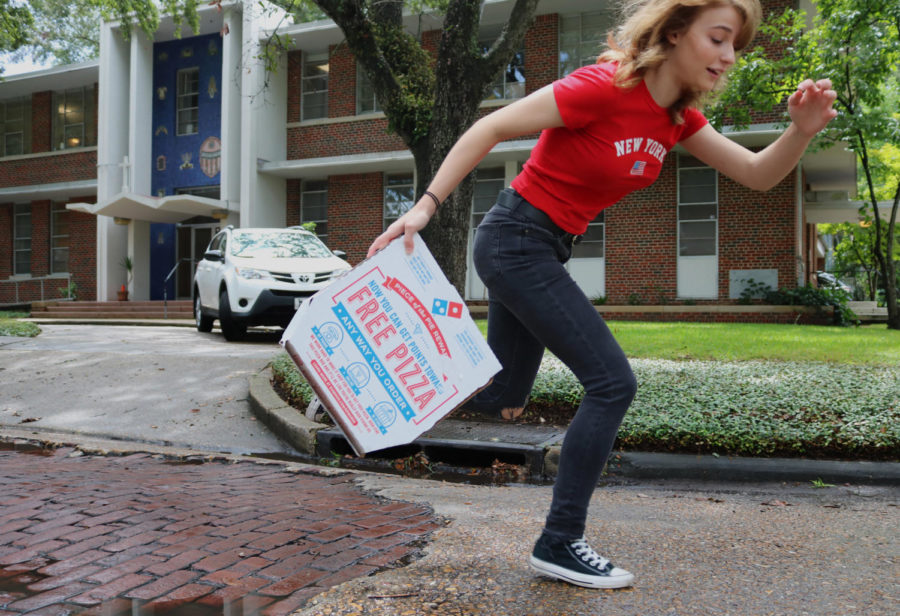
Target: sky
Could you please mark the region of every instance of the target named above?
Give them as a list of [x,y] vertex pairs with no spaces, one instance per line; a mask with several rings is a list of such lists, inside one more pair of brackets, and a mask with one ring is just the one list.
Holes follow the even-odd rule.
[[49,68],[51,64],[43,65],[35,65],[29,56],[16,63],[10,61],[10,54],[0,54],[0,66],[4,66],[4,71],[1,75],[6,77],[38,70]]

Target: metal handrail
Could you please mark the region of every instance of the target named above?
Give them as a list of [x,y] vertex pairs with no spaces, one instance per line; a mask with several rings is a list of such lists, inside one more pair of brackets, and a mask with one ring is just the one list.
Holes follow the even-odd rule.
[[0,284],[7,283],[13,283],[15,286],[15,304],[21,303],[19,299],[19,283],[29,283],[35,281],[40,281],[40,301],[45,301],[44,292],[44,280],[49,280],[66,281],[66,297],[53,299],[67,300],[71,301],[71,285],[72,273],[66,273],[64,274],[53,274],[39,277],[19,278],[13,278],[5,280],[0,280]]
[[163,286],[164,304],[164,319],[167,319],[167,285],[169,281],[174,274],[181,263],[186,261],[191,262],[194,260],[191,258],[181,258],[183,259],[176,260],[175,264],[166,277],[165,277]]

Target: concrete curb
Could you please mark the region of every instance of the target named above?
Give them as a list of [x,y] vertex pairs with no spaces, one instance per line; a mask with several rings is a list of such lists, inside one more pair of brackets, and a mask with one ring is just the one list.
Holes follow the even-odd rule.
[[[756,458],[641,452],[614,452],[606,469],[607,477],[623,479],[680,479],[733,482],[810,482],[818,480],[828,483],[847,483],[900,486],[900,463],[888,462],[817,460],[797,458]],[[274,434],[302,453],[316,455],[318,431],[332,427],[309,420],[299,411],[285,404],[271,386],[272,370],[268,368],[251,377],[249,399],[254,414],[272,430]],[[555,444],[545,448],[542,474],[551,478],[557,474],[560,445]],[[442,446],[450,446],[466,450],[484,446],[485,442],[443,441]]]
[[314,456],[316,452],[316,436],[318,431],[329,426],[309,420],[306,416],[284,402],[271,386],[272,373],[269,367],[260,373],[249,378],[249,400],[252,412],[261,421],[277,436],[300,452]]

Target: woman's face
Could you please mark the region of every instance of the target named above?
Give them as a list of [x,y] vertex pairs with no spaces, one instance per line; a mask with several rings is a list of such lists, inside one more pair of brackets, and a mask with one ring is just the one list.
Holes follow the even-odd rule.
[[704,92],[712,90],[719,79],[735,62],[734,41],[744,23],[738,11],[732,6],[719,6],[704,9],[684,32],[668,34],[668,40],[672,45],[667,62],[684,89],[696,92]]

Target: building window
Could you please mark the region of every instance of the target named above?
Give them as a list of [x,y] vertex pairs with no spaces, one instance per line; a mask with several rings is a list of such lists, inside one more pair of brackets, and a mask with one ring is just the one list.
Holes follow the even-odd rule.
[[381,112],[382,110],[376,98],[373,84],[359,63],[357,63],[356,98],[357,115],[370,113]]
[[704,165],[698,160],[688,156],[678,156],[678,214],[679,256],[717,256],[717,171]]
[[196,134],[199,132],[199,67],[178,70],[176,88],[176,135],[180,136]]
[[[525,69],[524,50],[518,50],[507,65],[486,89],[484,100],[511,100],[525,97]],[[482,53],[486,53],[499,35],[501,25],[484,27],[479,36],[479,43]]]
[[307,120],[327,117],[329,64],[328,51],[319,53],[304,53],[301,83],[302,98],[301,103],[301,120]]
[[595,219],[588,225],[587,229],[573,249],[573,258],[601,258],[605,257],[605,211],[601,211]]
[[54,149],[61,150],[95,145],[93,113],[93,87],[81,87],[53,93],[54,107],[56,111],[54,123]]
[[29,275],[31,272],[31,236],[32,232],[31,217],[31,204],[16,204],[14,207],[14,235],[13,258],[14,264],[13,273],[16,275]]
[[8,156],[29,153],[31,145],[28,143],[30,118],[30,107],[28,98],[19,98],[0,101],[0,156]]
[[495,203],[500,192],[505,186],[505,171],[503,167],[481,168],[476,170],[476,177],[473,192],[472,217],[470,228],[473,232],[481,222],[485,215]]
[[51,273],[67,273],[69,270],[69,249],[70,245],[69,226],[69,213],[64,203],[53,203],[51,206]]
[[328,180],[307,180],[302,183],[301,189],[300,218],[301,223],[315,223],[315,232],[322,241],[327,245],[328,227],[327,223],[328,215]]
[[384,180],[384,203],[383,207],[384,223],[383,228],[385,229],[410,209],[415,204],[414,177],[413,173],[405,173],[401,174],[386,174]]
[[559,30],[559,76],[564,77],[576,69],[596,62],[598,56],[605,47],[608,32],[614,27],[616,18],[615,13],[609,10],[561,16]]

